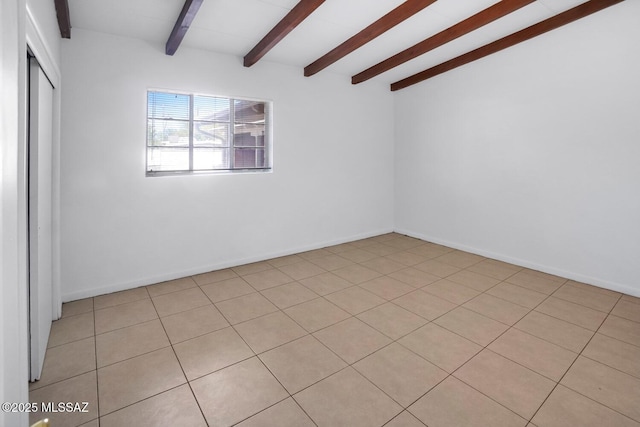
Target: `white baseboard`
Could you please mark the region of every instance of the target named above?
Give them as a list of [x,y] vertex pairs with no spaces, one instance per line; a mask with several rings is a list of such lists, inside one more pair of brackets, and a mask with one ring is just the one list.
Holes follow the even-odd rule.
[[96,288],[65,293],[62,295],[63,302],[67,302],[130,289],[203,273],[241,265],[304,252],[353,241],[393,232],[392,227],[371,232],[354,235],[344,238],[326,241],[276,252],[266,253],[251,257],[231,260],[226,260],[225,262],[212,264],[168,274],[164,274],[155,276],[150,276],[134,280]]
[[623,293],[634,296],[640,297],[640,288],[629,285],[622,284],[557,268],[513,257],[507,255],[473,247],[458,243],[402,229],[396,229],[395,232],[430,242],[472,253],[486,257],[543,272],[610,290]]
[[394,229],[389,228],[371,232],[299,247],[283,251],[268,253],[246,258],[232,260],[168,274],[153,276],[97,288],[67,293],[63,294],[63,301],[67,302],[130,289],[212,271],[294,254],[358,240],[383,234],[394,232],[460,250],[558,276],[618,292],[640,297],[640,289],[632,286],[618,283],[529,261],[447,240],[402,229]]

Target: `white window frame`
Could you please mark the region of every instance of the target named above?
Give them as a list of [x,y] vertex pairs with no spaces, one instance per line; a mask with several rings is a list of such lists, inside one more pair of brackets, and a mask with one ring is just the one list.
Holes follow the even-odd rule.
[[[272,118],[273,106],[272,101],[261,99],[242,97],[232,97],[224,95],[216,95],[186,92],[163,89],[150,89],[145,92],[145,117],[146,122],[145,151],[145,173],[147,177],[184,175],[205,174],[250,173],[260,173],[271,172],[273,168],[273,122]],[[188,122],[189,136],[189,143],[188,147],[189,163],[188,169],[166,170],[149,170],[149,163],[150,148],[157,147],[149,143],[149,123],[152,118],[149,114],[149,93],[157,93],[189,96],[189,119],[176,119],[176,121]],[[196,96],[204,97],[221,98],[229,100],[231,108],[229,114],[229,144],[227,148],[229,152],[229,168],[207,169],[194,169],[194,122],[199,120],[194,120],[194,100]],[[235,101],[246,101],[263,103],[265,124],[264,135],[264,146],[251,146],[235,145],[234,131],[235,117]],[[235,167],[235,153],[237,149],[264,149],[265,167]]]

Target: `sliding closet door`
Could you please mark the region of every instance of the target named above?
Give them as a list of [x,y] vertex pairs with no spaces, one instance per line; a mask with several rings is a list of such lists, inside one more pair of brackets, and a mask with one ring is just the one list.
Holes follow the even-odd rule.
[[29,222],[29,287],[30,309],[30,365],[31,371],[30,376],[32,381],[40,378],[53,317],[52,288],[52,147],[53,125],[53,87],[35,59],[31,57],[29,65],[29,127],[28,160]]

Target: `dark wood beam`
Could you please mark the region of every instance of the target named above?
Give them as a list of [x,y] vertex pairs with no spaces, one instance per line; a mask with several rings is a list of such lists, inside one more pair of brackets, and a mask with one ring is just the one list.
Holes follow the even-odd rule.
[[166,55],[174,55],[181,43],[193,21],[203,1],[204,0],[186,0],[182,10],[166,43],[165,49]]
[[257,62],[270,50],[320,6],[326,0],[301,0],[248,54],[244,57],[244,66],[249,67],[253,65]]
[[304,76],[312,76],[380,35],[427,7],[437,0],[408,0],[403,3],[382,17],[317,60],[305,67],[304,72]]
[[61,37],[69,39],[71,38],[71,28],[69,8],[67,0],[54,0],[55,8]]
[[590,0],[585,3],[498,40],[421,72],[391,84],[391,90],[396,91],[423,81],[466,64],[477,60],[548,32],[621,2],[625,0]]
[[488,24],[517,10],[537,0],[503,0],[490,7],[416,44],[357,74],[352,77],[352,84],[358,84],[389,70],[419,56]]

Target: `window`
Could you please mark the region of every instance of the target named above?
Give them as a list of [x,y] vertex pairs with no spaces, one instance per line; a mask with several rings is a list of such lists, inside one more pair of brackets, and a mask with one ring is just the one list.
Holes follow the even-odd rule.
[[264,101],[153,91],[148,91],[147,96],[147,175],[200,172],[201,171],[250,171],[271,169],[270,152],[270,103]]

